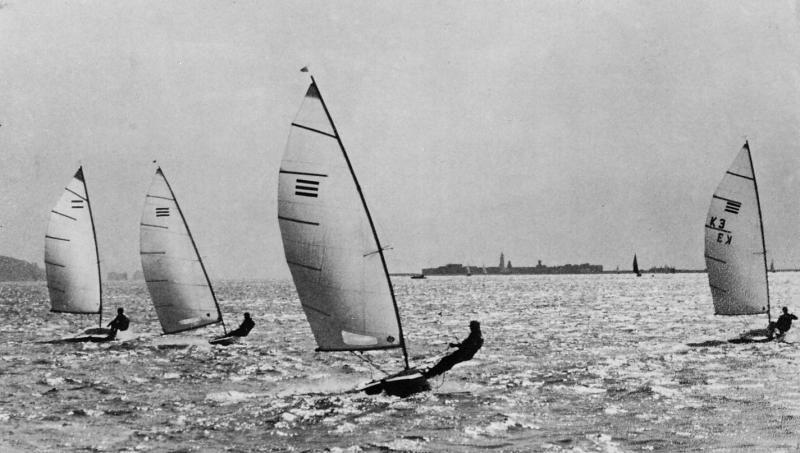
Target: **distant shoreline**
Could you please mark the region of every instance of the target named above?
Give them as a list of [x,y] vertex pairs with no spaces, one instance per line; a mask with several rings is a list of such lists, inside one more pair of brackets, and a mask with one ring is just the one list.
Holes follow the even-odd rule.
[[[589,273],[582,272],[570,273],[565,272],[557,273],[520,273],[492,274],[472,273],[470,277],[495,276],[508,276],[531,275],[591,275],[614,274],[633,274],[631,270],[626,271],[620,270],[605,270],[601,272]],[[669,272],[661,271],[655,272],[641,271],[642,275],[669,274],[706,273],[708,272],[704,269],[676,269]],[[425,274],[410,272],[403,272],[399,273],[390,273],[389,276],[406,277],[421,275],[425,275],[425,277],[452,277],[467,276],[464,274]],[[769,271],[769,274],[784,272],[800,272],[800,269],[777,269],[773,271]]]

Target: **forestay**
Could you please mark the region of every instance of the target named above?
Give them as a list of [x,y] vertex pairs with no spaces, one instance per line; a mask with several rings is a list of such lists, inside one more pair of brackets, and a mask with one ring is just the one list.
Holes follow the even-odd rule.
[[83,174],[82,166],[75,174],[51,212],[45,240],[45,261],[47,281],[51,304],[51,311],[55,312],[92,314],[101,313],[102,307],[101,287],[99,261],[92,214]]
[[345,153],[316,86],[313,82],[307,92],[299,112],[293,124],[279,174],[278,217],[287,261],[304,310],[320,350],[364,350],[403,347],[402,333],[390,284],[376,236]]
[[140,253],[145,280],[164,333],[170,334],[197,328],[222,321],[222,316],[205,270],[180,208],[162,170],[158,167],[147,195],[141,221],[140,232]]
[[712,198],[705,226],[705,258],[714,306],[715,314],[724,315],[745,315],[766,313],[769,309],[768,288],[763,230],[756,182],[749,147],[746,143],[724,176]]

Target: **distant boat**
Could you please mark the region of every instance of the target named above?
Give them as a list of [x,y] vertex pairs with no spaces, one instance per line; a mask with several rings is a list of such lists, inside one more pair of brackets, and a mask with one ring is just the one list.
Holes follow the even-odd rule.
[[772,260],[770,264],[770,266],[769,271],[774,273],[775,272],[776,272],[774,265],[774,260]]
[[466,266],[466,276],[471,276],[472,274],[470,267],[471,266]]
[[715,314],[722,315],[744,315],[767,314],[768,322],[771,322],[767,266],[761,211],[755,174],[747,141],[727,171],[712,197],[705,225],[705,257]]
[[52,313],[95,314],[99,315],[98,324],[102,328],[102,295],[101,276],[96,235],[89,197],[81,166],[66,187],[55,206],[51,211],[45,241],[45,263],[47,283]]
[[402,350],[405,366],[402,372],[369,383],[361,389],[369,394],[382,392],[402,396],[430,389],[429,384],[419,370],[410,367],[397,304],[382,248],[364,197],[344,146],[313,76],[310,85],[292,127],[279,171],[278,216],[286,259],[302,306],[318,346],[317,351],[366,351],[398,348]]
[[415,274],[410,277],[412,279],[424,279],[427,277],[423,274]]
[[164,333],[171,334],[194,329],[221,322],[225,331],[222,315],[214,291],[183,214],[172,190],[161,169],[157,169],[146,197],[140,225],[140,254],[145,281]]
[[638,266],[637,257],[635,253],[633,260],[632,269],[633,267],[633,272],[635,273],[637,277],[641,277],[641,274]]

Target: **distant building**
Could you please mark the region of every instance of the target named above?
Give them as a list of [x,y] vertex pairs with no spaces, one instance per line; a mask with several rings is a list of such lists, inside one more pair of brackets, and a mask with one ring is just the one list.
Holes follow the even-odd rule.
[[[504,254],[501,252],[499,267],[483,267],[484,274],[493,275],[518,275],[541,274],[591,274],[603,272],[603,266],[586,263],[580,264],[568,264],[550,267],[542,264],[540,259],[536,267],[513,267],[510,260],[506,263]],[[476,266],[450,263],[446,265],[434,268],[426,268],[422,269],[422,274],[427,275],[463,275],[467,273],[467,269]]]

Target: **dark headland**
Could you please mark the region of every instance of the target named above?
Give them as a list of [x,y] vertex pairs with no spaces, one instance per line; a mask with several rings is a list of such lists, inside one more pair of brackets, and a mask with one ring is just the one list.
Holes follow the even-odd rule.
[[4,256],[0,256],[0,282],[17,281],[30,281],[43,280],[46,276],[44,270],[34,263],[30,263],[25,261],[10,257]]

